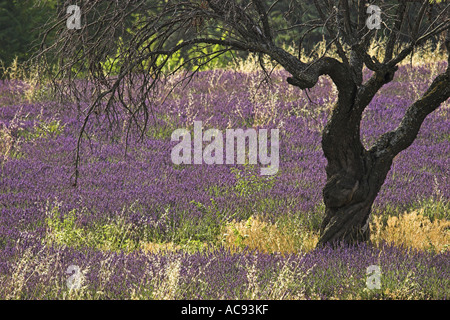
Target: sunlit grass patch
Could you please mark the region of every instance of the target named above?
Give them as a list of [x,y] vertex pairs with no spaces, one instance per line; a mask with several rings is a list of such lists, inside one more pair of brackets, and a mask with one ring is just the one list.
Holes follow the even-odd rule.
[[[221,236],[223,245],[235,252],[245,248],[265,253],[273,253],[277,252],[285,254],[314,250],[320,236],[318,230],[305,227],[299,221],[278,219],[274,224],[259,216],[252,216],[246,220],[230,222],[225,226]],[[428,207],[400,215],[386,216],[376,215],[371,225],[371,242],[378,245],[382,242],[387,242],[397,246],[435,252],[442,252],[450,249],[450,221],[444,218],[430,218],[431,213]]]
[[213,245],[219,231],[219,226],[214,220],[202,219],[196,221],[189,219],[183,219],[180,225],[171,225],[170,219],[165,222],[166,227],[164,232],[158,232],[156,226],[148,225],[139,226],[127,221],[125,210],[113,217],[99,221],[93,221],[86,225],[81,225],[80,220],[83,215],[89,215],[85,209],[78,210],[74,209],[62,216],[60,212],[60,204],[56,203],[52,206],[47,206],[45,219],[46,233],[43,243],[50,245],[58,245],[81,249],[82,248],[92,248],[108,252],[120,252],[129,253],[137,251],[148,253],[161,253],[174,252],[180,250],[191,253],[206,250]]
[[372,211],[374,216],[380,215],[382,218],[382,222],[386,223],[387,219],[392,216],[399,216],[407,212],[415,211],[416,210],[420,211],[422,215],[428,217],[432,222],[436,219],[445,220],[450,220],[450,202],[444,199],[444,197],[439,193],[441,192],[438,188],[436,191],[438,197],[427,198],[403,205],[397,205],[393,203],[383,204],[383,207],[374,207]]
[[[246,250],[255,250],[262,253],[296,254],[313,250],[319,240],[319,230],[303,224],[301,220],[294,217],[285,218],[281,217],[274,221],[260,215],[251,215],[248,219],[231,221],[212,219],[213,214],[217,209],[214,201],[209,206],[193,203],[203,211],[203,217],[197,221],[190,219],[182,219],[175,225],[171,225],[170,219],[166,221],[167,227],[162,234],[148,226],[140,228],[127,221],[123,213],[102,222],[93,222],[87,226],[81,226],[77,219],[86,212],[77,210],[70,211],[62,217],[58,205],[48,208],[45,221],[47,232],[43,242],[77,248],[88,247],[104,251],[126,252],[141,251],[148,253],[163,253],[181,251],[192,253],[209,251],[219,247],[224,247],[236,253]],[[429,219],[426,207],[400,215],[387,216],[375,215],[371,225],[371,242],[376,245],[385,242],[398,246],[433,252],[445,252],[450,246],[450,222],[446,219]]]
[[176,130],[178,125],[175,122],[169,115],[157,115],[157,119],[153,119],[149,124],[146,133],[147,136],[154,139],[166,140],[170,139],[173,131]]
[[124,216],[119,215],[113,219],[109,219],[107,223],[96,223],[88,227],[83,227],[79,224],[77,219],[78,215],[78,211],[74,209],[63,217],[60,217],[59,206],[55,205],[46,212],[47,216],[45,220],[47,228],[47,232],[43,242],[52,245],[62,245],[76,248],[89,247],[107,251],[121,251],[130,252],[137,249],[139,245],[138,241],[134,240],[134,229],[132,224],[127,222]]
[[318,240],[317,233],[307,230],[290,230],[285,226],[270,223],[264,220],[260,217],[251,216],[248,220],[238,222],[234,221],[226,225],[222,234],[222,244],[228,248],[235,252],[239,251],[245,248],[250,250],[254,250],[265,253],[282,253],[286,254],[312,250],[315,246]]
[[382,216],[375,216],[371,228],[371,238],[372,242],[377,243],[384,241],[398,245],[403,245],[407,247],[436,252],[441,252],[447,250],[450,246],[450,221],[445,219],[435,219],[432,221],[424,214],[425,209],[417,210],[397,216],[390,216],[384,224],[382,221]]
[[243,169],[240,169],[236,167],[232,167],[230,170],[234,175],[236,180],[235,189],[235,195],[243,197],[249,196],[257,192],[264,191],[270,191],[273,187],[276,180],[276,176],[262,176],[257,173],[254,165],[244,164]]
[[179,245],[172,242],[165,243],[149,242],[141,242],[140,247],[144,252],[149,253],[155,253],[172,252],[177,251],[182,249],[183,248]]
[[432,222],[436,219],[445,220],[450,221],[450,202],[443,199],[445,198],[440,194],[441,190],[437,189],[437,193],[439,194],[441,199],[437,200],[433,199],[427,199],[419,202],[413,207],[418,210],[419,210],[422,215],[428,217]]
[[6,160],[8,157],[12,149],[13,145],[13,138],[11,134],[11,131],[2,123],[0,123],[0,160]]
[[36,140],[42,138],[48,138],[50,137],[55,138],[62,134],[65,126],[61,124],[59,120],[53,120],[49,121],[39,120],[33,128],[27,129],[19,129],[17,134],[18,138],[22,138],[26,141]]
[[21,64],[16,57],[10,66],[5,67],[0,60],[0,69],[2,69],[4,78],[14,81],[16,81],[15,89],[8,92],[8,99],[2,100],[2,102],[17,103],[17,101],[28,102],[48,101],[54,99],[53,93],[48,84],[40,81],[39,66],[35,65],[28,66],[25,64]]

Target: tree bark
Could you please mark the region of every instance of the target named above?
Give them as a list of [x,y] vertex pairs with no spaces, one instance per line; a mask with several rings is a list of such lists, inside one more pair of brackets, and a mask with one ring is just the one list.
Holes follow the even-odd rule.
[[[351,244],[370,241],[370,231],[369,224],[372,205],[391,167],[392,161],[381,161],[375,158],[373,154],[366,151],[354,157],[349,162],[347,157],[341,159],[345,166],[341,167],[330,161],[327,167],[327,181],[323,191],[323,197],[325,205],[325,216],[321,226],[318,247],[328,243],[335,245],[339,243]],[[337,172],[333,169],[337,167],[341,168]],[[337,150],[341,146],[336,146]],[[352,154],[349,149],[348,154]],[[340,152],[344,154],[345,150]]]
[[356,112],[356,99],[358,91],[357,85],[349,78],[342,78],[339,83],[344,83],[345,90],[339,90],[338,101],[322,134],[322,148],[328,163],[326,167],[327,181],[323,191],[323,196],[325,207],[325,216],[321,226],[318,247],[327,243],[335,244],[339,242],[352,243],[369,240],[369,234],[368,223],[372,204],[379,189],[374,184],[374,164],[370,156],[361,144],[359,134],[361,113]]
[[378,71],[364,86],[358,87],[348,79],[344,90],[339,92],[338,101],[322,135],[322,147],[326,158],[328,162],[326,167],[327,181],[323,191],[323,196],[325,207],[325,216],[321,225],[318,246],[322,246],[328,243],[334,245],[341,243],[350,244],[366,241],[370,241],[370,230],[369,226],[371,209],[374,201],[385,180],[395,156],[413,143],[426,116],[439,107],[439,105],[450,97],[450,69],[436,77],[431,85],[421,98],[413,103],[408,109],[400,125],[395,129],[382,135],[369,151],[365,149],[360,140],[360,124],[362,112],[375,94],[382,85],[392,80],[396,69]]

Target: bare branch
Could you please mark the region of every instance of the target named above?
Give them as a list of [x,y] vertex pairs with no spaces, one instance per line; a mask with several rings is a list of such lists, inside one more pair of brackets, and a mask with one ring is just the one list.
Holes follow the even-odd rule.
[[412,39],[415,40],[416,40],[418,35],[420,26],[422,23],[423,18],[429,5],[429,1],[428,0],[424,0],[420,9],[418,15],[415,26],[414,27],[412,31]]
[[403,150],[410,146],[415,139],[426,116],[438,108],[442,102],[446,101],[450,96],[450,73],[448,68],[447,71],[436,78],[423,96],[409,107],[399,126],[394,130],[382,135],[373,147],[369,151],[382,161],[388,157],[392,159],[396,155]]
[[252,0],[260,17],[260,20],[262,23],[264,35],[268,40],[271,44],[272,40],[272,32],[269,23],[268,18],[265,7],[262,1],[260,0]]
[[396,17],[393,29],[391,31],[389,37],[387,41],[385,52],[384,63],[392,59],[393,51],[396,40],[398,36],[398,33],[400,29],[404,19],[403,18],[405,14],[407,5],[408,4],[404,1],[399,4],[396,15]]
[[388,67],[391,67],[396,65],[405,59],[414,49],[415,48],[421,45],[426,42],[426,41],[432,37],[441,33],[449,29],[450,27],[450,20],[447,20],[438,25],[436,28],[423,35],[415,41],[411,43],[405,48],[394,58],[386,63],[384,64]]

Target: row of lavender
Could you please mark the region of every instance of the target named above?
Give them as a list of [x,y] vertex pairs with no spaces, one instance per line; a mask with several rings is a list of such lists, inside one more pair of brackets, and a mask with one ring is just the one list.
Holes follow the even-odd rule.
[[[4,299],[161,299],[328,299],[448,299],[450,282],[448,263],[449,253],[434,256],[423,252],[411,251],[391,246],[377,248],[361,245],[355,247],[327,248],[317,249],[306,254],[286,256],[263,254],[252,252],[231,253],[223,248],[190,254],[179,252],[162,255],[133,253],[129,254],[97,251],[93,250],[80,251],[67,247],[21,247],[2,251],[1,274],[8,274],[10,278],[1,278],[0,297]],[[381,290],[368,290],[366,268],[372,265],[379,266],[381,271]],[[71,274],[67,272],[69,266],[77,266],[80,282],[76,289],[69,290]],[[20,257],[12,268],[7,261],[14,257]]]
[[[136,242],[195,241],[212,243],[219,238],[220,226],[232,219],[245,219],[252,215],[262,215],[274,221],[283,216],[302,217],[305,224],[311,227],[311,220],[320,221],[321,205],[321,190],[325,181],[324,169],[326,162],[320,148],[320,136],[333,102],[333,88],[326,78],[307,94],[285,84],[286,73],[278,72],[274,74],[272,85],[257,90],[256,74],[215,71],[202,72],[186,89],[177,88],[163,104],[155,106],[155,114],[144,142],[131,136],[126,157],[120,133],[110,136],[104,117],[95,118],[88,130],[89,138],[84,141],[79,183],[75,188],[72,184],[74,152],[80,120],[73,108],[50,102],[18,105],[7,99],[14,86],[4,81],[1,88],[0,129],[9,140],[8,158],[2,160],[0,178],[0,223],[1,273],[5,279],[11,279],[27,247],[46,252],[45,257],[58,255],[58,267],[50,278],[56,281],[68,278],[62,275],[69,264],[91,267],[88,282],[92,289],[103,283],[95,266],[106,259],[104,253],[88,247],[43,249],[48,232],[47,214],[56,207],[61,218],[75,211],[77,227],[88,229],[122,215],[133,228],[129,235]],[[374,206],[374,211],[388,214],[426,200],[446,202],[449,197],[449,121],[447,104],[427,118],[415,143],[395,160],[390,174]],[[280,127],[280,170],[272,180],[253,177],[260,172],[257,167],[228,166],[194,165],[177,166],[171,163],[170,151],[174,144],[170,139],[171,130],[192,126],[194,120],[202,120],[205,126],[215,128]],[[363,286],[362,275],[371,258],[385,255],[386,261],[381,264],[395,275],[396,264],[405,265],[399,279],[403,282],[411,271],[422,291],[433,297],[446,298],[449,290],[448,251],[434,258],[423,254],[408,254],[392,248],[381,249],[353,248],[351,263],[339,258],[341,253],[316,251],[292,259],[311,259],[300,270],[312,270],[305,277],[310,298],[315,291],[321,298],[335,294],[330,288],[355,287],[345,282],[351,272],[359,286]],[[368,145],[380,134],[395,127],[409,105],[431,80],[431,73],[446,66],[439,64],[415,69],[404,67],[397,73],[397,80],[386,86],[365,112],[361,128],[364,142]],[[245,262],[253,258],[251,254],[234,255],[220,251],[182,256],[182,268],[199,263],[210,266],[197,284],[189,284],[190,273],[184,270],[181,275],[189,288],[181,297],[204,298],[242,298],[245,280]],[[116,261],[113,273],[126,288],[121,289],[114,280],[105,288],[107,297],[129,297],[130,292],[146,281],[142,275],[148,257],[137,252],[129,255],[113,254]],[[272,256],[261,256],[258,269],[265,281],[271,281],[287,258]],[[24,290],[24,298],[38,298],[47,285],[44,281],[33,284],[34,274]],[[35,262],[45,264],[38,253]],[[156,256],[150,259],[172,259]],[[200,272],[197,268],[191,267],[192,272]],[[437,282],[430,287],[429,281]]]

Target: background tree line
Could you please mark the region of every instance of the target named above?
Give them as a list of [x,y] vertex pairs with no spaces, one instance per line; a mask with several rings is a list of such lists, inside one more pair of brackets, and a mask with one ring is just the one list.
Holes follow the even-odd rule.
[[[52,0],[0,0],[0,63],[4,67],[0,69],[0,77],[4,78],[4,71],[16,59],[19,64],[25,62],[38,51],[45,27],[60,11],[65,11],[64,1]],[[285,46],[295,45],[295,41],[302,41],[302,47],[306,52],[311,51],[322,40],[324,30],[320,27],[304,32],[299,32],[301,26],[307,26],[309,22],[319,19],[317,12],[314,8],[314,0],[281,0],[275,2],[276,4],[270,12],[270,20],[274,30],[280,30],[274,40],[278,46]],[[126,38],[132,37],[130,29],[118,30],[109,51],[105,53],[105,61],[102,66],[106,68],[114,68],[114,59],[118,51],[127,49],[120,46]],[[166,45],[171,48],[179,42],[193,37],[204,22],[199,18],[190,29],[175,32]],[[179,54],[171,58],[174,62],[167,64],[168,68],[176,66],[182,60],[192,67],[199,64],[192,50],[182,49]],[[235,57],[246,58],[247,52],[226,52],[214,60],[214,64],[210,66],[202,66],[203,69],[210,67],[223,67],[232,62]],[[161,3],[160,9],[167,0],[149,0],[154,12],[134,13],[127,18],[130,24],[138,23],[142,15],[159,15],[157,3]],[[82,24],[102,16],[101,6],[97,16],[82,16]],[[424,24],[430,23],[433,9],[431,5],[427,12],[428,17]],[[392,4],[399,3],[399,0],[386,0],[379,3]],[[46,43],[51,44],[54,36],[50,33],[46,37]],[[407,20],[412,24],[415,18],[414,9]],[[215,33],[221,36],[222,28],[218,23]],[[267,8],[275,3],[270,0],[263,0]],[[406,36],[400,37],[400,41],[408,41],[407,30],[403,31]],[[191,0],[191,2],[206,3],[206,0]],[[435,45],[439,40],[435,37],[430,40]],[[416,12],[418,13],[420,5],[418,0]],[[381,31],[379,36],[383,41],[383,35]],[[81,1],[74,0],[73,5]],[[108,8],[105,2],[103,10]],[[209,48],[213,51],[217,51],[217,48]],[[403,28],[409,28],[406,23]],[[382,15],[382,19],[389,18]]]

